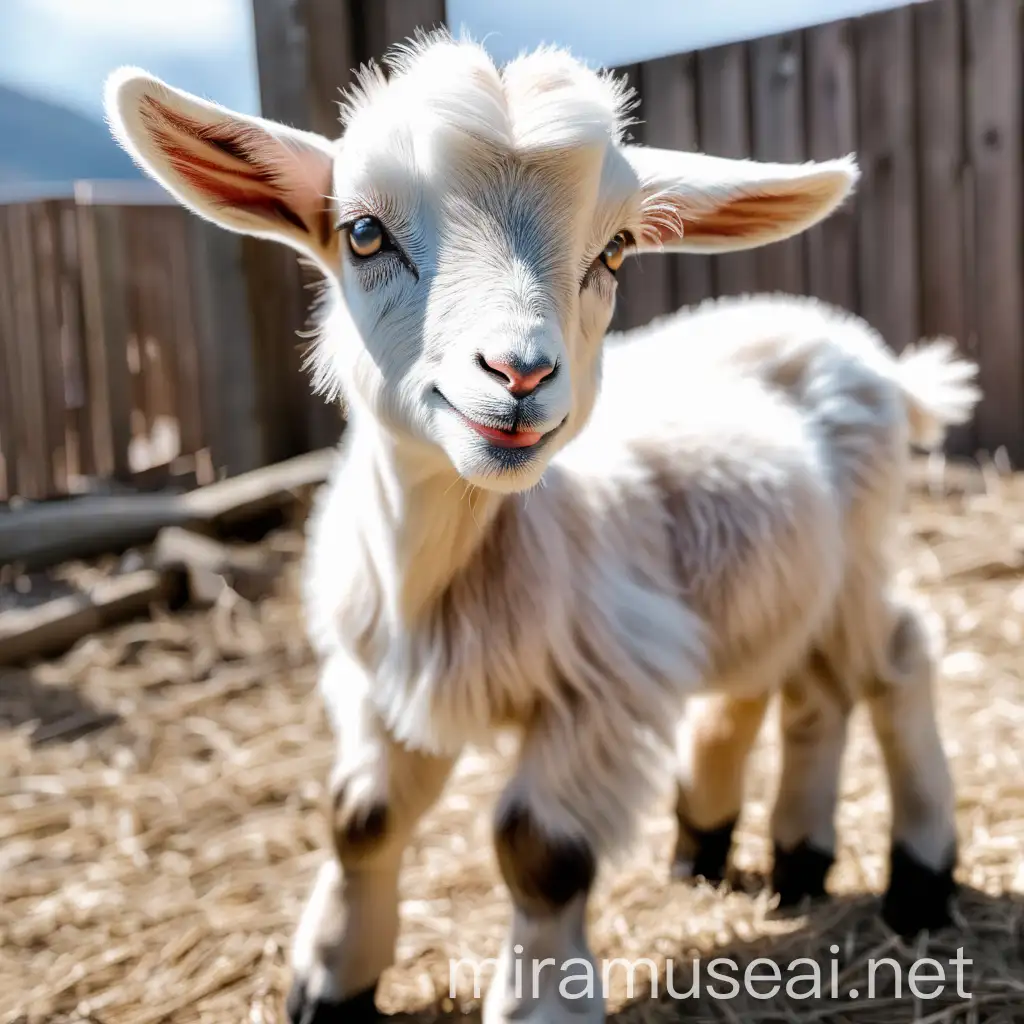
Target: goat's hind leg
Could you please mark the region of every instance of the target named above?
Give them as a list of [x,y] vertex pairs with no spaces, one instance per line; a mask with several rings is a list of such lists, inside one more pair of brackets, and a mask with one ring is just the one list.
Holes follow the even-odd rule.
[[889,881],[882,907],[883,918],[899,935],[912,936],[923,930],[936,930],[951,923],[950,909],[955,890],[953,873],[957,857],[954,794],[948,762],[939,736],[933,693],[936,660],[926,626],[918,613],[909,607],[897,605],[891,609],[892,625],[884,667],[868,680],[864,693],[888,773],[892,810],[892,838]]
[[780,722],[782,737],[782,759],[779,786],[773,806],[771,825],[773,852],[772,884],[781,908],[792,908],[806,899],[820,899],[826,896],[826,877],[834,861],[836,841],[835,820],[841,764],[846,744],[847,726],[854,699],[848,683],[821,650],[813,649],[802,664],[787,677],[781,691]]
[[380,974],[393,962],[398,928],[398,881],[402,855],[417,821],[439,796],[455,762],[413,751],[393,740],[365,701],[352,707],[343,726],[337,763],[331,778],[329,816],[335,851],[321,867],[297,929],[292,952],[294,979],[286,1004],[290,1024],[317,1024],[337,1020],[358,1022],[376,1020],[375,993]]
[[725,694],[703,695],[689,699],[677,737],[677,762],[676,811],[677,837],[672,868],[673,877],[678,879],[699,878],[713,884],[721,883],[726,877],[734,829],[741,811],[744,776],[749,754],[758,736],[770,697],[768,692],[762,695],[743,698]]

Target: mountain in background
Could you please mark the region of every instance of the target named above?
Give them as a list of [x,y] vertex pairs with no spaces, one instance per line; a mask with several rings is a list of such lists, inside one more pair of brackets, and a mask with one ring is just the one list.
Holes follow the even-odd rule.
[[106,125],[100,118],[93,118],[58,103],[43,99],[0,84],[0,184],[65,184],[80,179],[137,179],[142,176],[128,155],[114,142]]

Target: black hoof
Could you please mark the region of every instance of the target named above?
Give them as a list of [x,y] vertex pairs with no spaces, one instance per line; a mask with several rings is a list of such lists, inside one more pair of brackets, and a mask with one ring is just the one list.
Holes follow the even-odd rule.
[[308,998],[303,983],[296,981],[292,985],[286,1000],[286,1011],[289,1024],[371,1024],[380,1018],[375,1004],[376,984],[369,987],[339,1002],[332,1002]]
[[957,889],[953,876],[956,859],[955,847],[950,853],[943,867],[932,869],[922,864],[901,844],[895,844],[891,852],[889,885],[883,899],[882,918],[889,927],[903,938],[912,938],[922,931],[937,931],[952,924],[951,905]]
[[784,850],[777,842],[774,846],[774,860],[772,876],[772,887],[779,897],[779,908],[791,908],[800,904],[805,898],[813,900],[825,899],[827,894],[825,884],[827,875],[834,861],[834,854],[812,847],[807,840],[803,840],[790,850]]
[[728,861],[736,819],[734,819],[717,828],[709,830],[701,830],[681,823],[679,828],[684,829],[694,851],[692,862],[683,863],[678,857],[673,872],[678,877],[686,877],[703,880],[713,885],[721,884],[726,878]]

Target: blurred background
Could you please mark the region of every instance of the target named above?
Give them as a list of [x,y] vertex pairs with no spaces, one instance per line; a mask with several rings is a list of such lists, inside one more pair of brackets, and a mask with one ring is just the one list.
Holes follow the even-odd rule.
[[980,360],[985,398],[974,423],[952,433],[948,451],[959,456],[1000,450],[1016,466],[1024,455],[1024,361],[1021,294],[1021,29],[1019,0],[931,0],[901,6],[886,0],[722,0],[708,4],[528,0],[501,5],[482,0],[183,0],[169,5],[123,0],[4,0],[0,19],[0,499],[44,499],[99,489],[189,486],[271,463],[336,441],[343,423],[338,412],[311,395],[300,363],[313,277],[285,250],[218,232],[175,205],[112,142],[102,116],[102,80],[117,64],[132,63],[231,107],[336,136],[336,99],[355,67],[422,26],[465,27],[501,60],[542,41],[557,41],[594,63],[621,68],[642,95],[634,138],[660,146],[788,162],[857,152],[864,176],[855,201],[814,231],[782,245],[722,258],[646,257],[623,273],[615,326],[629,327],[708,296],[770,289],[816,295],[863,314],[897,350],[925,335],[948,334]]

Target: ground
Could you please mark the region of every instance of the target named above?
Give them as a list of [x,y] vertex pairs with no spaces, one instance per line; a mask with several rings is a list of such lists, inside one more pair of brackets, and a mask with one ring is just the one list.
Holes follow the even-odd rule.
[[[61,659],[0,676],[0,1021],[94,1024],[273,1024],[282,1021],[289,939],[326,840],[320,805],[332,751],[295,598],[295,564],[302,533],[286,528],[267,540],[291,559],[275,595],[256,605],[229,599],[207,612],[167,613],[90,638]],[[945,624],[947,647],[938,694],[942,731],[956,776],[961,851],[958,925],[915,950],[902,950],[877,920],[877,896],[885,883],[888,803],[877,750],[858,713],[844,773],[833,902],[800,917],[776,918],[765,896],[696,889],[667,880],[673,826],[666,806],[647,818],[641,840],[624,863],[606,868],[593,902],[591,935],[597,956],[672,962],[675,990],[689,988],[692,957],[770,958],[783,967],[783,982],[807,968],[784,969],[797,956],[825,963],[822,997],[676,1000],[648,997],[649,975],[641,962],[631,1000],[624,970],[612,968],[609,1004],[614,1021],[945,1022],[1024,1021],[1024,710],[1021,649],[1024,622],[1024,479],[992,475],[981,493],[918,493],[908,516],[907,573]],[[507,756],[500,752],[468,753],[441,803],[423,823],[404,874],[399,963],[384,978],[380,1007],[421,1022],[471,1020],[479,1009],[468,974],[449,1000],[448,958],[493,956],[508,909],[489,844],[489,814]],[[750,795],[738,833],[740,866],[755,872],[767,864],[766,819],[778,761],[770,722],[750,774]],[[878,968],[874,998],[867,999],[867,958],[894,957],[904,965],[923,954],[942,963],[947,983],[935,999],[893,993],[890,968]],[[959,993],[951,960],[961,946],[968,961]],[[829,988],[833,960],[838,963],[838,996]]]

